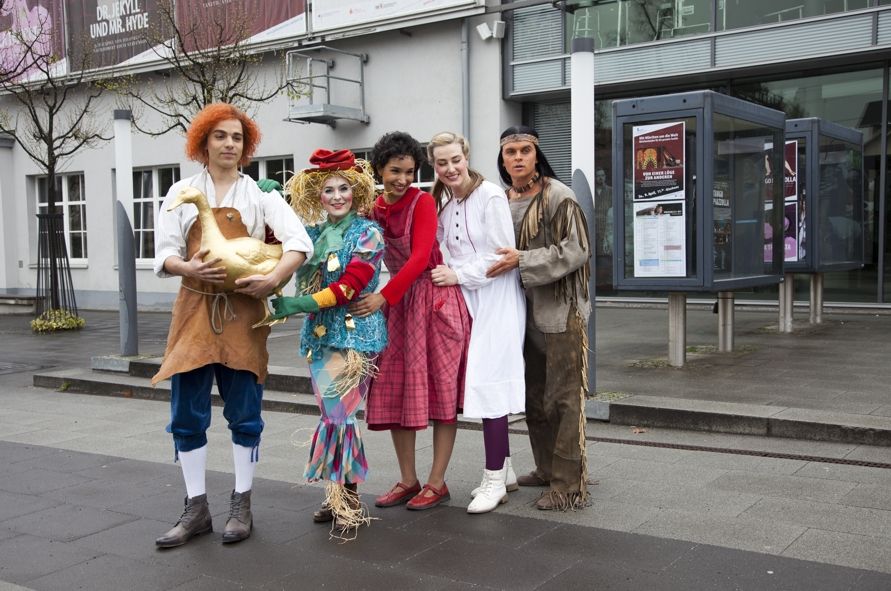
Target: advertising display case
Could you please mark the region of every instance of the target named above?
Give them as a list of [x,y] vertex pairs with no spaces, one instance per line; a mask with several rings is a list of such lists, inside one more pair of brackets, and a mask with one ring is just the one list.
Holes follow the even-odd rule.
[[786,116],[781,112],[710,91],[699,91],[614,101],[613,222],[615,230],[614,285],[620,290],[699,292],[723,292],[780,282],[783,275],[784,132]]
[[785,165],[786,187],[784,198],[785,232],[786,240],[784,262],[785,272],[802,273],[817,273],[857,269],[864,265],[863,144],[862,133],[818,118],[788,119],[786,125],[786,149],[793,158],[787,157]]

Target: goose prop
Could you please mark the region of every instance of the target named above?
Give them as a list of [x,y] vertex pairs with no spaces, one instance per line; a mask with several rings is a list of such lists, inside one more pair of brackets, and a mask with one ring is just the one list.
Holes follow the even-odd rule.
[[[282,257],[283,250],[281,244],[267,244],[261,240],[251,237],[225,238],[203,192],[193,187],[187,187],[181,190],[167,210],[171,211],[184,204],[194,204],[198,210],[198,220],[202,229],[200,249],[209,251],[203,261],[220,259],[219,267],[225,268],[227,272],[222,288],[224,292],[233,292],[238,286],[234,283],[237,279],[257,274],[265,275],[272,272]],[[269,308],[267,302],[267,316],[253,327],[276,324],[285,320],[267,320],[273,313]],[[276,287],[275,294],[281,296],[281,289],[287,281]]]

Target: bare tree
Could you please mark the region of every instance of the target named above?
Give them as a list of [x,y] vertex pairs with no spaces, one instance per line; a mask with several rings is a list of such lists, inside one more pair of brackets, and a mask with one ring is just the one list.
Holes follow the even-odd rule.
[[161,135],[176,129],[185,132],[195,114],[213,102],[232,103],[250,114],[259,105],[289,88],[282,66],[280,75],[270,78],[263,75],[260,65],[264,58],[263,53],[249,50],[247,42],[252,33],[250,25],[256,19],[244,12],[243,3],[232,3],[224,10],[195,11],[186,18],[178,18],[174,3],[169,0],[158,0],[160,25],[148,31],[149,43],[158,57],[164,62],[165,70],[149,75],[116,79],[112,88],[127,99],[134,114],[145,109],[160,116],[163,123],[158,128],[146,127],[136,116],[135,128],[148,135]]
[[[0,90],[7,108],[0,109],[0,131],[11,136],[47,177],[47,203],[49,212],[56,213],[57,195],[56,178],[66,159],[83,149],[112,138],[104,136],[104,126],[91,116],[93,104],[103,91],[102,87],[95,84],[87,78],[90,50],[86,47],[79,63],[68,63],[66,69],[60,57],[56,35],[48,12],[32,9],[28,27],[14,27],[7,32],[18,42],[16,51],[21,52],[15,70],[0,80]],[[49,305],[57,309],[61,300],[59,286],[62,281],[54,268],[49,279]],[[26,4],[17,0],[0,0],[15,10]],[[59,253],[51,252],[50,259],[53,266],[60,257]],[[62,242],[52,239],[50,245]]]

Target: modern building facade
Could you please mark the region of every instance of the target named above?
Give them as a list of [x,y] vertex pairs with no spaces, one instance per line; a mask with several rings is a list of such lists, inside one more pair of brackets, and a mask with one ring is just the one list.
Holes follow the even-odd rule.
[[[255,115],[264,133],[258,156],[246,173],[271,178],[301,168],[317,146],[367,151],[384,132],[400,129],[424,141],[443,129],[463,132],[472,144],[471,164],[489,178],[497,179],[498,134],[509,125],[524,122],[539,129],[545,151],[562,180],[570,179],[569,44],[576,35],[594,38],[597,124],[594,160],[605,188],[611,186],[611,100],[695,89],[711,89],[782,110],[790,117],[820,117],[862,131],[865,138],[865,240],[867,265],[861,270],[826,275],[826,301],[878,306],[891,303],[888,236],[888,100],[891,59],[891,0],[591,0],[570,16],[546,1],[408,0],[380,3],[319,0],[299,4],[304,11],[273,35],[263,31],[256,36],[260,77],[288,76],[306,82],[307,70],[316,75],[312,101],[284,93],[255,107]],[[113,219],[115,160],[113,141],[78,153],[66,161],[60,194],[74,283],[80,307],[116,308],[118,301]],[[169,184],[198,170],[184,158],[182,135],[172,132],[160,137],[132,135],[133,195],[119,197],[131,212],[137,239],[137,280],[141,308],[169,307],[178,282],[158,279],[151,272],[153,218]],[[0,137],[0,291],[31,293],[35,290],[37,254],[37,214],[46,204],[46,180],[20,147]],[[599,293],[623,296],[613,290],[605,199],[597,199]],[[162,65],[147,55],[107,66],[104,72],[131,72],[148,85],[163,76]],[[124,106],[122,99],[107,91],[94,113],[112,126],[112,110]],[[145,111],[133,111],[144,127],[161,123]],[[17,108],[8,97],[0,97],[0,108],[13,112]],[[111,2],[88,0],[84,14]],[[432,182],[432,169],[423,167],[418,181]],[[774,299],[768,291],[751,297]],[[10,25],[0,17],[0,32]]]

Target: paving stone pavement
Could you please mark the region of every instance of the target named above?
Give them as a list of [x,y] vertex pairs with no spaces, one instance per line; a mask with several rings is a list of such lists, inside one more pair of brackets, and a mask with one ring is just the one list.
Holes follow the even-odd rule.
[[[320,488],[304,484],[299,475],[315,417],[268,412],[257,485],[257,529],[252,539],[233,548],[220,546],[218,533],[168,553],[155,550],[151,541],[177,518],[183,492],[178,465],[172,464],[172,445],[163,431],[168,411],[162,402],[97,397],[32,388],[30,374],[45,368],[88,367],[91,356],[117,352],[117,314],[86,311],[86,330],[49,336],[31,334],[26,319],[0,316],[0,589],[230,589],[292,589],[312,585],[377,589],[385,587],[552,589],[891,589],[891,469],[811,461],[803,456],[891,463],[891,448],[659,429],[639,433],[610,424],[589,424],[589,464],[593,505],[588,510],[566,513],[537,512],[532,506],[537,490],[521,489],[493,514],[469,517],[463,510],[480,475],[482,443],[479,431],[461,430],[448,477],[453,499],[449,505],[419,514],[397,509],[372,511],[379,519],[352,544],[337,545],[308,518],[321,497]],[[683,371],[635,363],[665,356],[665,340],[660,333],[665,310],[607,308],[598,312],[598,390],[774,404],[888,416],[891,367],[883,359],[891,343],[890,316],[829,315],[824,327],[803,327],[794,335],[771,334],[772,312],[737,312],[738,354],[694,354]],[[219,530],[232,480],[229,438],[216,408],[211,443],[209,488]],[[387,434],[365,433],[372,475],[362,490],[368,501],[398,478]],[[164,348],[168,315],[139,314],[141,352],[156,355]],[[271,364],[293,364],[297,326],[276,326],[270,341]],[[714,316],[693,310],[688,316],[689,344],[707,343],[716,333]],[[518,471],[532,463],[521,423],[510,441]],[[429,466],[431,452],[428,432],[418,439],[418,467]],[[677,445],[681,448],[645,447],[643,443]]]
[[[479,431],[461,430],[449,474],[452,502],[427,512],[371,508],[376,520],[348,545],[329,540],[327,528],[310,522],[322,494],[320,486],[303,484],[300,472],[315,417],[269,412],[254,495],[256,529],[250,540],[231,547],[218,543],[232,483],[230,444],[220,410],[215,408],[210,440],[208,492],[218,531],[178,549],[157,551],[152,542],[179,515],[183,492],[179,467],[172,462],[172,445],[163,430],[169,411],[163,402],[98,397],[45,390],[19,384],[20,374],[0,377],[0,581],[38,590],[68,589],[301,589],[316,586],[365,589],[724,589],[891,590],[891,470],[614,443],[589,444],[593,505],[584,511],[558,513],[535,511],[536,489],[522,489],[491,515],[469,516],[464,509],[480,475],[482,440]],[[368,503],[397,478],[387,434],[367,432],[366,443],[372,475],[361,491]],[[715,447],[735,441],[723,435],[655,431],[633,435],[643,440]],[[530,455],[524,435],[512,435],[513,460],[520,470],[529,466]],[[808,443],[810,451],[829,458],[850,455],[857,447]],[[418,446],[418,466],[430,465],[430,434],[422,433]],[[601,426],[596,434],[618,439],[633,437],[628,430]],[[754,450],[778,441],[739,437]],[[783,441],[774,451],[790,452],[803,442]]]

